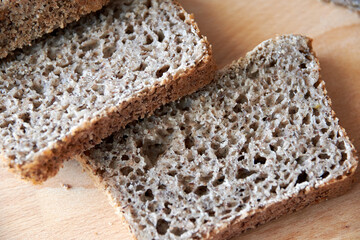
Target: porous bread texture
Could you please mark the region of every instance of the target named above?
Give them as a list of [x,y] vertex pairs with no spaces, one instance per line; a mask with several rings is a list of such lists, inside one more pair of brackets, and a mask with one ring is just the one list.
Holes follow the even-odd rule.
[[126,220],[136,239],[225,239],[282,215],[302,208],[308,205],[345,192],[351,185],[357,164],[355,150],[331,109],[331,103],[319,74],[320,68],[311,46],[311,40],[303,36],[289,35],[265,41],[241,59],[219,73],[215,81],[200,91],[161,108],[151,117],[129,125],[123,130],[114,134],[96,147],[83,153],[78,159],[110,196],[114,205]]
[[356,11],[360,13],[360,0],[325,0],[323,1],[329,2],[333,2],[335,4],[340,5],[346,7],[347,7],[352,10]]
[[32,40],[40,37],[46,33],[52,32],[56,28],[62,28],[69,23],[78,20],[81,16],[100,9],[110,1],[108,0],[55,0],[39,0],[35,1],[27,0],[4,0],[0,2],[0,58],[6,57],[9,52],[26,45],[30,45]]
[[136,0],[132,1],[113,1],[99,12],[91,14],[70,25],[65,29],[57,31],[32,46],[19,51],[14,57],[2,60],[0,64],[0,142],[1,156],[7,166],[19,173],[24,179],[41,182],[56,174],[63,161],[74,154],[78,154],[100,142],[102,138],[123,127],[131,121],[149,114],[162,105],[194,91],[210,82],[215,74],[215,65],[212,57],[211,48],[205,37],[201,36],[192,16],[188,14],[176,2],[169,0]]

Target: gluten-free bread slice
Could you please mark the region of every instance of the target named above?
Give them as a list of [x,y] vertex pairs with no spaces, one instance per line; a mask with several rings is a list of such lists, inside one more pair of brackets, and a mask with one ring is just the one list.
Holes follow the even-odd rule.
[[0,143],[1,157],[6,165],[20,174],[24,178],[36,182],[40,182],[56,174],[65,159],[99,143],[104,138],[133,120],[144,116],[164,104],[196,90],[211,81],[215,73],[215,68],[209,44],[205,38],[201,36],[192,16],[188,14],[176,2],[169,0],[143,0],[125,1],[115,0],[98,12],[89,15],[61,30],[56,31],[31,47],[21,50],[11,58],[3,59],[0,63]]
[[41,0],[34,1],[26,0],[2,0],[0,3],[0,58],[6,57],[8,53],[18,48],[31,44],[32,40],[40,37],[46,33],[52,32],[55,29],[60,27],[62,28],[69,23],[78,20],[81,16],[100,9],[110,1],[108,0]]
[[161,108],[151,117],[129,125],[123,130],[106,139],[103,143],[77,157],[108,193],[115,207],[128,223],[136,239],[225,239],[285,214],[298,210],[308,205],[343,193],[350,187],[357,164],[354,147],[339,124],[331,108],[331,104],[319,74],[320,67],[311,47],[311,40],[305,37],[289,35],[265,41],[240,60],[219,73],[215,81],[200,91]]

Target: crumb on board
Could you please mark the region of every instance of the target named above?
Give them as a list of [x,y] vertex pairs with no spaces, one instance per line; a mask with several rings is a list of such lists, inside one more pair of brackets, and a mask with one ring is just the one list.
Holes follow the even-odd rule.
[[71,188],[72,186],[69,184],[61,183],[61,185],[60,183],[61,187],[67,190]]

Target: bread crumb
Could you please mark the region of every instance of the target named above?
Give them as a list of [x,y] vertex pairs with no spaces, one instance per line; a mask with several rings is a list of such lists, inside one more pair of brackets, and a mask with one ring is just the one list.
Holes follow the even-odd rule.
[[68,190],[73,187],[69,184],[61,183],[61,187],[62,187],[67,190]]
[[111,226],[114,224],[111,222],[107,223]]

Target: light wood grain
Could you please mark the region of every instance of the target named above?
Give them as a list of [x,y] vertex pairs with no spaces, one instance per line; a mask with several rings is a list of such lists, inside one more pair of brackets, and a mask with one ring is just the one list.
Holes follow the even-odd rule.
[[[240,57],[262,41],[278,34],[297,33],[308,35],[314,39],[314,46],[322,67],[322,76],[325,81],[337,115],[358,149],[360,149],[360,70],[360,16],[345,9],[314,0],[256,0],[252,1],[228,0],[180,0],[187,11],[195,13],[196,19],[202,32],[213,45],[214,55],[219,66],[223,66]],[[131,239],[131,235],[115,214],[106,197],[101,191],[95,188],[90,178],[83,173],[78,163],[70,160],[58,175],[41,186],[33,186],[18,179],[4,169],[0,169],[0,239]],[[343,196],[308,208],[297,213],[286,216],[235,238],[248,240],[253,239],[360,239],[360,184],[356,184],[350,192]],[[73,187],[67,190],[62,187],[63,182]]]

